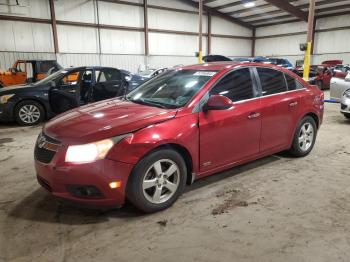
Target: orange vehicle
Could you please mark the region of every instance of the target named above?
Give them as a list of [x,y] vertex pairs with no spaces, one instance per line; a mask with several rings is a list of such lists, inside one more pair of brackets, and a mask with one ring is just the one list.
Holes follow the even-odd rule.
[[0,71],[0,87],[4,87],[9,86],[35,82],[44,78],[48,75],[61,69],[62,67],[58,64],[56,60],[17,60],[12,67],[8,69],[8,71]]

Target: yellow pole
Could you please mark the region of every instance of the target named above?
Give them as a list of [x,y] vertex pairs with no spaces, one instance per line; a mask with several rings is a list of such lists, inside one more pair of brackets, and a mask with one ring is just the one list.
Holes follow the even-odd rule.
[[305,81],[308,81],[309,79],[310,68],[311,58],[311,51],[313,42],[314,28],[314,24],[315,4],[315,0],[309,0],[309,9],[308,22],[307,41],[307,48],[305,53],[304,64],[303,77]]
[[203,0],[199,0],[199,47],[198,58],[200,65],[203,61],[202,60],[202,23],[203,7]]
[[311,56],[311,52],[312,42],[308,42],[307,45],[307,49],[305,53],[304,63],[303,78],[306,81],[310,80],[309,79],[310,68]]

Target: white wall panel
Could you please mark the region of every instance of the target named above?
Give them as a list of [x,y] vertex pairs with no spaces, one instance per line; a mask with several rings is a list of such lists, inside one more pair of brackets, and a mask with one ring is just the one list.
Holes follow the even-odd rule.
[[296,55],[303,54],[303,52],[301,52],[299,48],[299,44],[302,43],[306,42],[306,35],[292,35],[294,36],[278,37],[261,39],[257,39],[256,42],[256,55],[260,56],[289,55]]
[[233,23],[219,17],[213,16],[212,19],[212,33],[215,34],[235,35],[236,36],[248,36],[248,37],[252,36],[252,30]]
[[144,32],[135,32],[120,30],[116,30],[102,29],[100,30],[101,44],[101,53],[122,54],[144,54]]
[[198,58],[194,56],[150,56],[148,59],[147,65],[151,68],[155,68],[170,67],[178,65],[187,65],[194,64],[198,63]]
[[240,39],[220,38],[216,37],[212,37],[212,42],[211,53],[214,54],[218,54],[228,56],[251,56],[251,47],[252,45],[251,40]]
[[97,29],[93,28],[85,27],[71,26],[59,25],[57,26],[58,36],[58,41],[60,52],[65,53],[99,53],[98,46]]
[[143,55],[113,55],[109,54],[107,55],[102,55],[101,58],[101,63],[103,66],[107,66],[114,67],[127,70],[131,72],[137,72],[140,66],[145,64],[145,56]]
[[[169,34],[159,33],[149,33],[149,46],[151,55],[168,55],[189,56],[193,56],[198,50],[198,36],[182,35]],[[203,37],[203,54],[206,54],[206,39],[207,38]]]
[[[181,13],[172,11],[168,11],[155,9],[148,9],[149,22],[149,28],[158,29],[176,30],[180,31],[193,32],[198,32],[199,25],[198,16],[193,14],[185,13]],[[207,32],[207,17],[203,15],[203,32]]]
[[53,49],[52,44],[52,37],[51,26],[47,24],[30,23],[26,22],[4,21],[0,21],[0,29],[2,37],[0,43],[0,51],[10,51],[33,52],[52,52]]
[[315,29],[321,29],[334,28],[341,27],[350,26],[350,15],[343,15],[339,16],[336,16],[325,18],[318,19],[317,24],[317,28]]
[[95,23],[96,21],[95,4],[93,0],[60,0],[58,1],[54,1],[55,5],[56,19],[58,20],[73,21],[80,22]]
[[100,58],[98,54],[66,54],[62,53],[57,55],[57,60],[59,64],[60,64],[64,67],[68,67],[87,66],[93,66],[100,65]]
[[17,6],[15,0],[0,0],[0,13],[3,15],[10,15],[37,18],[50,19],[49,1],[47,0],[23,0],[19,1],[19,5]]
[[99,1],[99,14],[100,24],[117,25],[122,26],[143,27],[143,7],[125,5]]
[[268,36],[272,35],[285,34],[299,32],[305,32],[307,29],[307,23],[303,22],[295,22],[293,23],[289,23],[277,25],[270,26],[257,28],[256,31],[256,35],[257,37],[262,36]]

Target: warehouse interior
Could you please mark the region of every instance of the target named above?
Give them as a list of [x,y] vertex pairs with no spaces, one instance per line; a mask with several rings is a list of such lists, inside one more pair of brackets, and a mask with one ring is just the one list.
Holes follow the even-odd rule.
[[[348,199],[350,195],[350,136],[350,0],[38,0],[0,0],[0,214],[0,261],[187,261],[316,261],[347,261],[350,253],[350,207]],[[137,184],[136,174],[147,170],[144,180],[152,169],[158,175],[157,165],[146,166],[158,154],[160,163],[169,157],[168,171],[175,163],[177,177],[170,181],[161,165],[154,192],[169,181],[183,188],[167,192],[169,199],[143,208],[135,188],[148,192],[143,184]],[[176,101],[176,106],[165,108],[158,100],[151,106],[137,100],[154,85],[160,84],[155,94],[172,83],[161,84],[168,74],[180,74],[189,70],[193,79],[182,87],[190,89],[205,81],[192,95],[191,100],[180,100],[181,86],[168,102]],[[234,68],[250,68],[249,77],[238,84],[243,87],[251,80],[254,95],[241,100],[224,100],[228,91],[212,95],[201,90],[214,87]],[[272,94],[265,97],[261,67],[267,67],[283,73],[286,95],[298,93],[298,98]],[[103,157],[77,163],[68,161],[68,151],[76,145],[75,155],[84,154],[77,147],[96,144],[107,141],[112,143]],[[227,153],[243,155],[253,138],[253,128],[259,129],[259,154],[251,152],[238,161],[224,162]],[[263,144],[282,136],[276,128],[278,122],[288,137],[288,146],[279,145],[266,152],[261,149]],[[301,137],[306,144],[310,142],[307,152],[295,154],[294,141],[299,141],[303,126],[314,128]],[[116,200],[112,208],[99,204],[100,200],[112,201],[100,187],[103,182]],[[49,146],[56,155],[46,162],[38,157],[39,150]],[[225,129],[225,120],[229,111],[240,111],[230,121],[240,128]],[[278,96],[279,102],[289,102],[288,112],[283,117],[273,98]],[[112,93],[101,79],[103,70],[117,70],[104,75],[104,81],[124,90]],[[69,88],[69,100],[58,101],[60,88]],[[50,63],[45,72],[39,71],[40,63]],[[83,95],[84,84],[96,90]],[[287,75],[297,84],[291,90]],[[215,159],[222,164],[210,170]],[[272,118],[264,124],[265,111]],[[252,109],[259,100],[259,111]],[[301,117],[294,116],[294,105]],[[211,96],[218,99],[209,105]],[[177,84],[189,76],[182,75]],[[60,83],[54,77],[63,75]],[[72,180],[66,185],[66,180],[71,174]],[[122,80],[115,80],[115,71]],[[100,179],[93,186],[93,177]],[[77,173],[86,180],[76,179]],[[221,136],[227,136],[221,146]],[[275,75],[270,81],[279,81]],[[63,149],[65,155],[57,156]],[[53,174],[41,176],[40,172]]]

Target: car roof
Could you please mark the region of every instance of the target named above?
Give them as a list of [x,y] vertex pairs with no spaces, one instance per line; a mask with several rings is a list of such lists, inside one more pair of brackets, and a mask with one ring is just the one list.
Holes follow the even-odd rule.
[[65,68],[63,69],[67,71],[80,70],[91,70],[95,69],[93,70],[104,69],[115,69],[119,70],[119,69],[111,67],[97,66],[82,66],[80,67],[71,67]]
[[232,69],[237,67],[246,66],[250,66],[267,67],[275,69],[281,71],[287,71],[281,67],[271,64],[262,63],[256,62],[246,62],[232,61],[228,61],[226,62],[214,62],[199,64],[190,65],[176,68],[178,69],[187,70],[206,70],[221,71],[227,69]]

